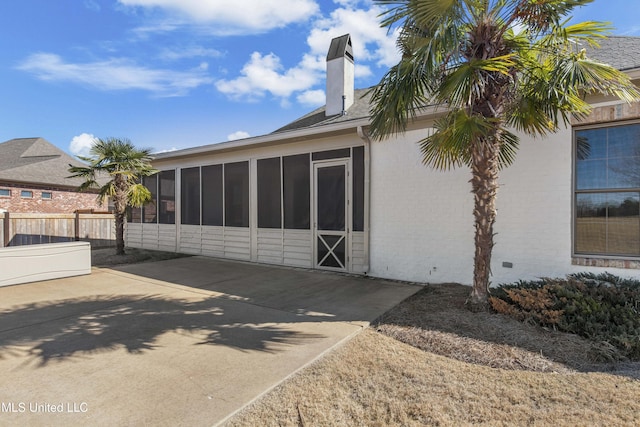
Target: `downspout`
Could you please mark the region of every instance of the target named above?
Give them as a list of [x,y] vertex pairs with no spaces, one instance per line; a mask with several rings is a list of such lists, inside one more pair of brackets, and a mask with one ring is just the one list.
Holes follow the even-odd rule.
[[364,141],[364,208],[364,244],[365,250],[364,273],[365,275],[369,273],[370,265],[370,199],[370,146],[371,141],[368,135],[362,126],[357,126],[357,135]]

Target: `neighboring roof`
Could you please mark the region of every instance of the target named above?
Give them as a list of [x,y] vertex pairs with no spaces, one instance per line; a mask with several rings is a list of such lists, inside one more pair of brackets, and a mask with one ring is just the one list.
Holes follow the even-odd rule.
[[78,161],[43,138],[19,138],[0,143],[0,181],[8,181],[52,186],[77,187],[84,181],[80,178],[66,178],[70,175],[68,171],[69,164],[82,165]]
[[600,48],[594,48],[589,46],[585,47],[588,56],[600,62],[605,63],[621,71],[626,71],[640,68],[640,37],[624,36],[611,36],[599,41]]

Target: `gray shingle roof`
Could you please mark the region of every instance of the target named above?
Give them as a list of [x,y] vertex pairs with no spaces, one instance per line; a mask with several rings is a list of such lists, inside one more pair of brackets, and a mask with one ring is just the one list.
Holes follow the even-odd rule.
[[[600,62],[606,63],[622,71],[640,68],[640,37],[612,36],[599,42],[600,48],[585,47],[588,56]],[[371,96],[366,92],[370,89],[355,89],[354,102],[345,115],[325,116],[325,105],[280,128],[272,133],[320,126],[368,117],[369,113]]]
[[608,64],[619,70],[625,71],[633,69],[640,68],[640,37],[622,36],[611,36],[598,42],[601,48],[585,47],[588,56],[600,62]]
[[82,183],[82,179],[76,178],[67,178],[69,174],[68,170],[69,164],[80,165],[82,164],[43,138],[19,138],[0,143],[0,181],[7,181],[28,183],[51,186],[77,187]]
[[352,106],[348,108],[345,115],[341,115],[325,116],[325,105],[280,128],[273,132],[274,133],[298,129],[307,128],[343,122],[356,119],[366,118],[369,114],[370,101],[371,95],[367,93],[370,89],[356,89],[354,95],[354,102]]

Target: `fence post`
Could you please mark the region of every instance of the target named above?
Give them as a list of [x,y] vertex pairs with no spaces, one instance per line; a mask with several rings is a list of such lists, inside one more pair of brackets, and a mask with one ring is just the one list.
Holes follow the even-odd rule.
[[8,211],[6,211],[5,213],[4,211],[3,230],[3,240],[4,240],[3,244],[4,248],[9,246],[10,238],[10,215]]
[[74,230],[74,237],[75,241],[80,241],[80,214],[78,210],[75,211]]

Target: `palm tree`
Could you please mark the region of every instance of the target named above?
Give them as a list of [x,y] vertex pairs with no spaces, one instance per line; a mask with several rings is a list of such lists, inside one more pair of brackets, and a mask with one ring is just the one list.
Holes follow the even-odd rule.
[[[128,139],[108,138],[103,140],[96,138],[90,150],[90,157],[77,156],[81,160],[86,162],[89,166],[76,166],[70,165],[69,172],[72,173],[71,177],[80,177],[85,180],[78,189],[82,191],[92,188],[99,188],[98,200],[101,205],[109,198],[113,201],[116,230],[116,255],[124,255],[124,229],[126,210],[127,206],[139,207],[151,201],[151,193],[141,182],[142,177],[152,175],[159,172],[151,167],[151,157],[149,149],[137,149]],[[105,184],[99,184],[100,178],[109,179]]]
[[473,310],[486,310],[488,306],[491,253],[494,243],[495,204],[498,185],[499,170],[513,162],[518,146],[518,139],[513,130],[536,136],[543,136],[558,130],[561,125],[569,125],[572,116],[583,117],[591,111],[585,95],[595,92],[613,95],[630,102],[640,99],[640,94],[625,74],[587,57],[583,46],[597,46],[597,40],[604,37],[609,28],[606,23],[586,22],[569,25],[565,18],[574,8],[589,3],[593,0],[375,0],[385,6],[392,5],[382,16],[382,26],[390,29],[400,26],[398,44],[403,58],[391,68],[372,91],[371,134],[377,140],[405,131],[409,121],[428,105],[443,105],[440,117],[436,120],[432,134],[419,142],[425,165],[443,170],[463,166],[470,167],[474,200],[475,244],[473,287],[466,305]]

